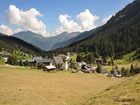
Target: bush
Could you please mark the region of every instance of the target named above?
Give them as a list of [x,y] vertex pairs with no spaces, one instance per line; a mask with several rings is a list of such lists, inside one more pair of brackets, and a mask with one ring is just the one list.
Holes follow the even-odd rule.
[[101,73],[101,69],[102,69],[100,64],[99,64],[96,70],[98,72],[96,73]]
[[14,65],[18,65],[17,59],[14,57],[9,57],[9,59],[7,61],[8,64]]
[[23,63],[21,59],[20,58],[19,65],[22,66],[23,66]]
[[95,62],[95,58],[93,53],[91,53],[87,55],[83,58],[85,62],[88,62],[86,63],[90,64]]
[[42,69],[43,68],[43,64],[39,63],[37,66],[37,69]]
[[134,74],[134,68],[133,64],[131,64],[130,69],[130,73],[131,75]]
[[108,61],[108,65],[111,66],[111,61]]
[[69,67],[72,69],[77,70],[78,68],[78,64],[76,62],[72,61],[71,62]]
[[108,57],[104,56],[101,58],[103,59],[103,63],[107,63],[107,58]]
[[28,61],[24,61],[26,62],[23,62],[24,67],[25,66],[29,66],[29,62]]
[[131,74],[129,74],[129,70],[123,67],[121,69],[121,73],[122,77],[127,77]]
[[130,68],[130,74],[132,75],[139,74],[140,72],[140,67],[136,67],[136,65],[134,68],[133,63]]
[[76,60],[77,62],[81,62],[83,59],[82,55],[77,55]]

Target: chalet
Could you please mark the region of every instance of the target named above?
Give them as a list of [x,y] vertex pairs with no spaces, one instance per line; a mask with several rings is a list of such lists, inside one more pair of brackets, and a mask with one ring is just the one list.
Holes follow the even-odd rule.
[[60,54],[62,55],[54,56],[51,58],[45,57],[47,58],[37,57],[33,57],[33,59],[32,60],[28,60],[30,66],[33,67],[34,67],[40,64],[43,65],[43,69],[45,66],[45,70],[53,69],[57,69],[55,68],[59,69],[63,70],[63,69],[67,70],[68,68],[68,64],[69,56],[67,56]]
[[64,62],[61,56],[53,56],[54,63],[57,68],[60,69],[64,69]]

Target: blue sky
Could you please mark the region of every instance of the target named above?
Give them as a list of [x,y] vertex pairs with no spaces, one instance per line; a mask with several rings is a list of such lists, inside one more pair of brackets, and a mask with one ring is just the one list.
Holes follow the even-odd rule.
[[[39,27],[28,27],[28,25],[24,27],[25,24],[20,22],[14,23],[9,19],[7,19],[7,16],[10,6],[10,5],[14,5],[13,9],[11,11],[13,10],[12,14],[14,11],[14,7],[18,9],[23,12],[23,11],[26,12],[30,10],[32,8],[36,9],[36,11],[38,11],[40,15],[36,15],[35,17],[32,17],[37,19],[36,23],[40,21],[43,23],[42,25],[45,25],[45,27],[48,35],[54,33],[58,28],[59,32],[58,33],[65,31],[67,31],[72,32],[70,31],[74,29],[72,27],[80,27],[76,29],[85,31],[87,28],[87,30],[91,28],[88,27],[94,28],[99,26],[103,24],[103,20],[109,16],[114,14],[123,8],[128,4],[132,2],[134,0],[1,0],[0,5],[1,3],[0,10],[0,23],[1,27],[3,25],[8,27],[12,29],[12,31],[18,29],[23,30],[27,30],[34,31],[34,29],[42,29],[41,28],[41,23]],[[91,23],[92,21],[94,25],[90,25],[84,26],[85,25],[89,23],[90,21],[83,20],[83,17],[86,15],[87,16],[91,16],[91,14],[94,16],[99,17],[97,18],[91,19]],[[64,26],[65,24],[70,28],[72,29],[71,30],[67,29],[68,28]],[[77,16],[81,13],[82,13],[78,19]],[[87,18],[85,17],[84,19],[88,19],[88,17]],[[8,18],[11,18],[10,15]],[[39,33],[39,31],[35,32],[38,33]],[[25,16],[21,15],[23,16],[22,18]],[[82,23],[83,26],[81,26]],[[0,32],[2,30],[1,28]]]

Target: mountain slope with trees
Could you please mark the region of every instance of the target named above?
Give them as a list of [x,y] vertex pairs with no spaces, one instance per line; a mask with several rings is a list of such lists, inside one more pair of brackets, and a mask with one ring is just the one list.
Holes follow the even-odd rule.
[[34,46],[20,39],[10,36],[4,35],[5,34],[0,34],[0,49],[5,48],[3,49],[7,49],[10,53],[11,52],[14,50],[20,50],[26,53],[34,55],[45,55],[46,52],[37,47]]
[[97,52],[102,56],[121,56],[126,53],[136,50],[140,45],[140,2],[139,0],[135,0],[135,1],[126,6],[125,8],[120,11],[114,16],[104,25],[100,27],[100,29],[88,37],[83,40],[79,41],[68,46],[68,47],[56,50],[55,52],[64,52],[64,50],[68,51],[79,52]]

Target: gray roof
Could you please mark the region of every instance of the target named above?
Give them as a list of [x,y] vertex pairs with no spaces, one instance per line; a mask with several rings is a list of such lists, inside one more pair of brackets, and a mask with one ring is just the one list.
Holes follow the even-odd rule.
[[58,64],[63,64],[64,63],[62,57],[60,56],[54,56],[53,58],[55,63]]
[[48,62],[53,63],[54,62],[53,59],[49,58],[45,58],[41,60],[37,60],[37,63],[44,63]]

